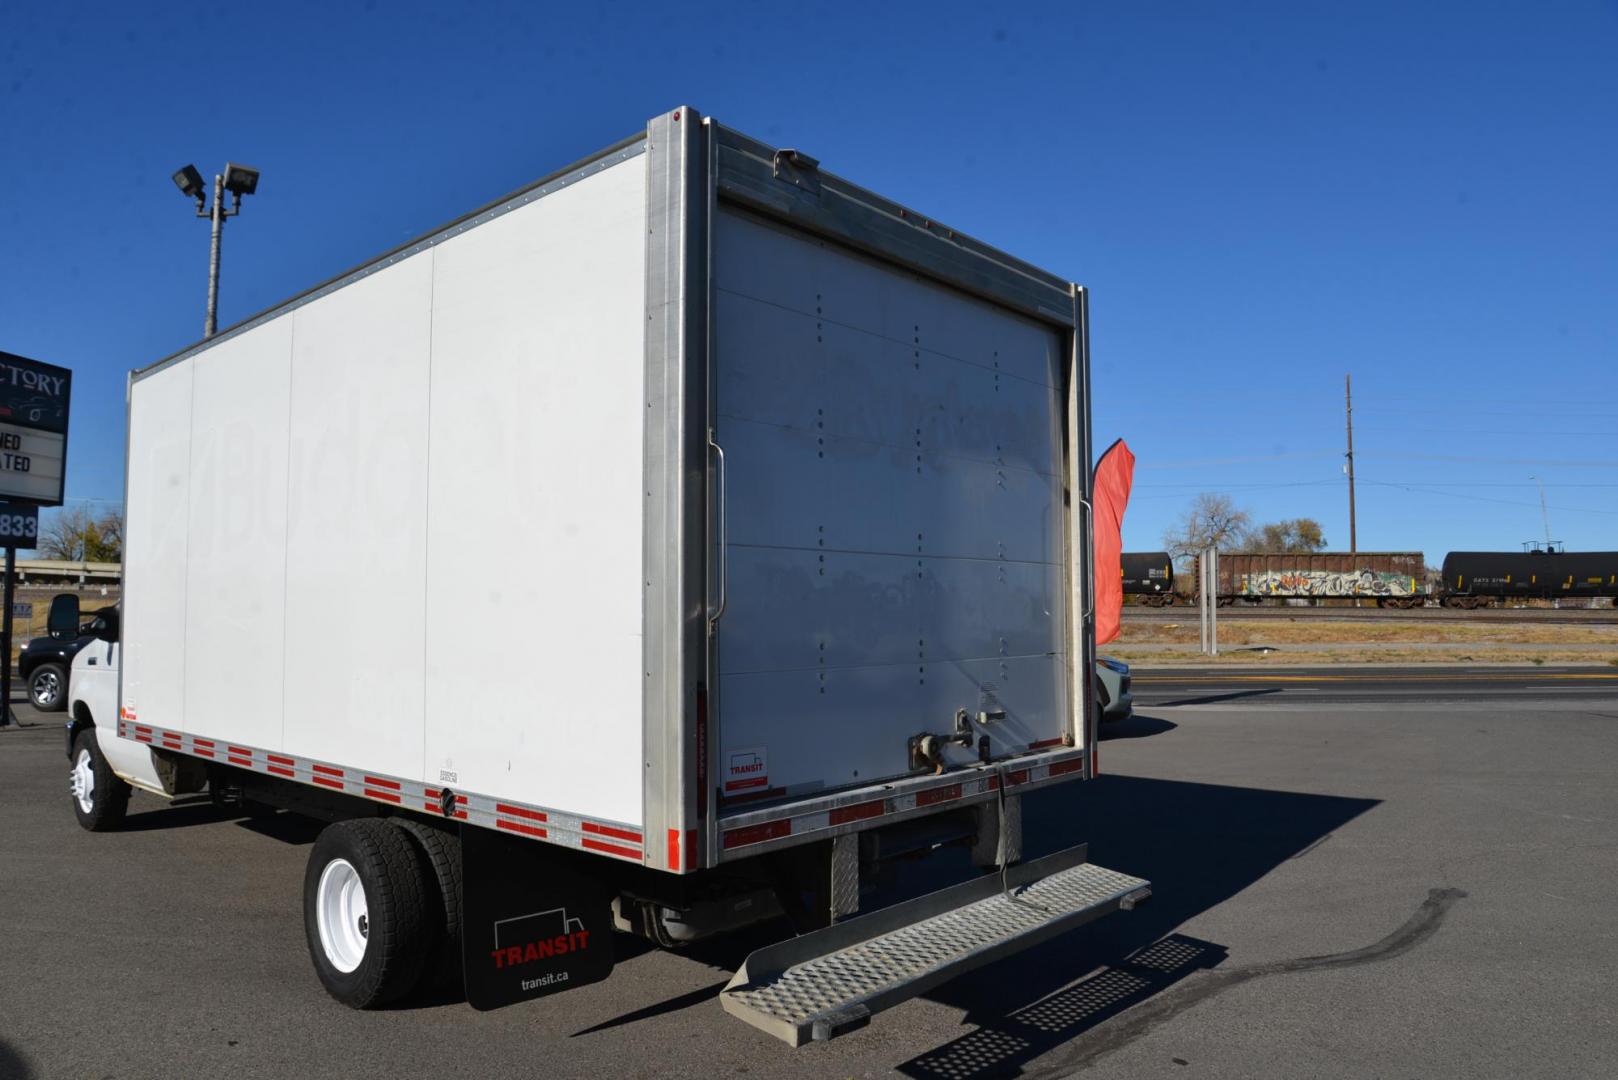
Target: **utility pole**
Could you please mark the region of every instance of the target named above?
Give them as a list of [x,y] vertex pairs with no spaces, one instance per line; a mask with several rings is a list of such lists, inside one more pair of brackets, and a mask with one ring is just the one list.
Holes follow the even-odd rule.
[[1345,395],[1347,426],[1347,450],[1346,454],[1347,464],[1350,542],[1349,546],[1351,554],[1357,552],[1357,543],[1355,501],[1354,456],[1352,434],[1352,414],[1351,375],[1345,375]]
[[1548,553],[1552,547],[1551,532],[1548,519],[1548,511],[1544,486],[1542,480],[1535,475],[1529,478],[1535,480],[1538,486],[1546,544],[1546,549]]

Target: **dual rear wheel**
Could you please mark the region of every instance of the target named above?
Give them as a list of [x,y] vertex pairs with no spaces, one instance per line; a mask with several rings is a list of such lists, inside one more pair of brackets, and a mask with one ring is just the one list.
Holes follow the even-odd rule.
[[361,818],[338,822],[322,831],[312,851],[305,875],[304,913],[307,944],[318,976],[331,996],[356,1009],[374,1008],[403,997],[419,987],[448,991],[458,985],[460,969],[460,857],[458,836],[410,818]]

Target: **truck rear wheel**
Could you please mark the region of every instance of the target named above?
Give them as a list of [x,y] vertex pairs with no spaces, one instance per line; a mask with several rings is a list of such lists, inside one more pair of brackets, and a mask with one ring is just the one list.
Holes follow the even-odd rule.
[[430,987],[450,991],[458,989],[462,982],[461,930],[462,916],[462,859],[459,834],[410,818],[395,819],[414,841],[430,872],[428,881],[429,909],[439,944],[433,955],[429,957],[423,982]]
[[369,818],[341,821],[325,828],[315,843],[305,874],[304,909],[307,945],[318,976],[331,996],[355,1009],[374,1008],[407,994],[419,982],[425,964],[438,944],[431,915],[428,877],[411,835],[395,820]]
[[131,791],[129,784],[117,776],[100,752],[94,728],[86,728],[75,737],[70,762],[70,784],[75,814],[80,825],[88,831],[109,831],[117,828],[124,820]]

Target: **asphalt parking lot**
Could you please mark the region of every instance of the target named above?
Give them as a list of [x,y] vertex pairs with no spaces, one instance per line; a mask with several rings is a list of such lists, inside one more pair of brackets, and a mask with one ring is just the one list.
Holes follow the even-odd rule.
[[1153,879],[1155,899],[901,1005],[848,1037],[795,1051],[725,1015],[713,998],[733,967],[769,933],[667,953],[624,940],[612,979],[531,1004],[482,1015],[457,1002],[415,1001],[378,1013],[350,1013],[328,999],[309,968],[301,923],[300,882],[314,828],[284,815],[263,826],[137,794],[126,832],[94,835],[78,830],[69,807],[61,736],[53,718],[0,736],[0,1077],[803,1076],[1057,1076],[1078,1073],[1128,1077],[1602,1076],[1618,1070],[1618,707],[1618,683],[1587,682],[1579,693],[1506,690],[1457,672],[1455,685],[1378,683],[1368,695],[1236,681],[1227,673],[1139,679],[1139,712],[1102,743],[1100,780],[1044,794],[1027,807],[1029,847],[1042,851],[1087,838],[1094,861]]

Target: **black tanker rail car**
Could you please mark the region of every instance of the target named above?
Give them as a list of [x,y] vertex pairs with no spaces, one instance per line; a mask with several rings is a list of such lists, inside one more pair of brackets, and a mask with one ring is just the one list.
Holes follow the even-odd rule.
[[1442,596],[1445,606],[1467,608],[1486,606],[1515,599],[1618,598],[1618,552],[1579,552],[1535,551],[1527,552],[1449,552],[1442,565]]
[[1167,552],[1123,552],[1121,558],[1123,592],[1126,597],[1137,596],[1140,603],[1152,606],[1172,605],[1175,601],[1173,563]]

